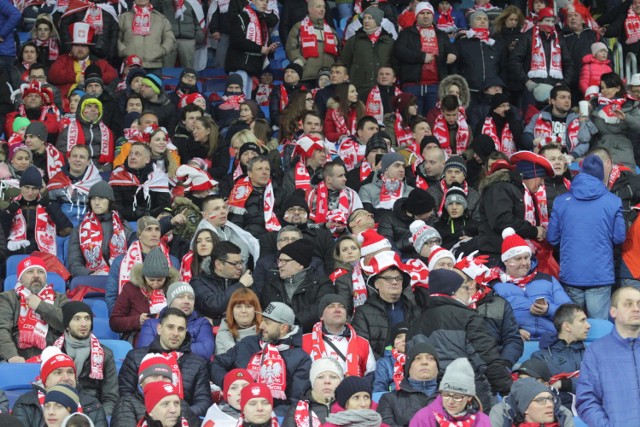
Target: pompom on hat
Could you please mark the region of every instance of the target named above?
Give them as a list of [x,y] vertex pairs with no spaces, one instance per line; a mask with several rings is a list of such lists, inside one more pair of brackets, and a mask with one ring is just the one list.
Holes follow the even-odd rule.
[[372,229],[364,231],[359,235],[357,239],[361,246],[361,256],[365,256],[384,249],[391,250],[392,246],[388,239],[379,234],[376,230]]
[[523,238],[516,234],[514,229],[510,227],[503,229],[502,236],[503,240],[502,245],[502,252],[501,259],[504,263],[509,259],[519,255],[526,254],[532,255],[532,251]]

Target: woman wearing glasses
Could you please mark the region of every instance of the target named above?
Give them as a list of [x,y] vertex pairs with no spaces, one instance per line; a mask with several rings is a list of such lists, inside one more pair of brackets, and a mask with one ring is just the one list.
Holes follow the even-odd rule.
[[492,425],[488,416],[482,412],[482,406],[475,394],[475,373],[467,358],[458,358],[449,364],[440,383],[438,396],[431,404],[417,412],[410,422],[409,427],[463,426],[468,427],[488,427]]

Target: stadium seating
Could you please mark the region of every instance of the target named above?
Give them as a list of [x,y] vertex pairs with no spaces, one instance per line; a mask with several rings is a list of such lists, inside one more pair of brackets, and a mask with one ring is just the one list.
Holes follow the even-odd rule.
[[117,371],[119,371],[128,352],[133,348],[129,342],[121,340],[100,340],[101,343],[113,351]]
[[33,389],[32,384],[40,374],[40,363],[0,363],[0,390],[3,390],[9,400],[9,405],[11,409],[19,396]]
[[591,326],[585,341],[589,343],[609,334],[613,330],[613,325],[610,321],[601,319],[587,319],[587,320]]
[[[53,285],[54,291],[61,293],[66,293],[66,284],[64,280],[61,276],[55,273],[47,273],[47,282]],[[14,274],[6,277],[4,281],[4,291],[8,291],[14,289],[17,282],[17,276]]]

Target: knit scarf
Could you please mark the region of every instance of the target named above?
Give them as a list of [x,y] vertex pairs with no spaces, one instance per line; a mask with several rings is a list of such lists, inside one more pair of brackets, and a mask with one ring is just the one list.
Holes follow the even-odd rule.
[[[241,215],[246,213],[245,205],[254,188],[248,176],[241,179],[237,180],[230,194],[229,201],[230,211]],[[266,187],[265,186],[263,201],[265,227],[267,231],[276,231],[280,230],[281,226],[274,212],[275,199],[273,189],[273,185],[270,179]]]
[[147,291],[141,289],[141,291],[145,296],[149,302],[149,312],[152,314],[158,314],[163,309],[167,306],[167,301],[165,293],[161,289],[145,290]]
[[93,27],[96,35],[102,34],[103,30],[104,24],[102,9],[92,2],[90,2],[90,5],[87,9],[83,22],[87,23]]
[[[350,333],[347,350],[346,359],[347,369],[344,375],[351,376],[363,376],[365,372],[361,372],[359,361],[356,356],[357,352],[357,344],[356,340],[357,334],[351,325],[347,323],[345,327],[349,329]],[[337,354],[333,356],[331,351],[327,352],[322,327],[322,322],[318,322],[313,326],[312,333],[312,346],[310,356],[314,360],[324,357],[338,358]]]
[[[143,417],[138,423],[136,426],[137,427],[149,427],[146,417]],[[180,426],[181,427],[189,427],[189,424],[187,420],[183,417],[181,417]]]
[[192,277],[193,277],[191,269],[192,261],[193,263],[194,252],[190,250],[181,260],[180,268],[179,272],[185,282],[189,283]]
[[44,41],[38,40],[40,39],[35,39],[36,46],[41,47],[48,47],[48,61],[55,61],[59,56],[59,47],[56,38],[51,37]]
[[616,110],[620,110],[626,101],[626,99],[624,98],[609,99],[604,97],[600,95],[598,98],[598,104],[599,108],[598,112],[598,116],[602,118],[606,123],[611,124],[618,124],[620,120],[615,113]]
[[433,55],[438,55],[439,51],[437,38],[435,30],[433,26],[425,28],[423,27],[417,26],[418,32],[420,36],[421,48],[421,52]]
[[[119,277],[118,295],[120,294],[125,283],[127,283],[130,279],[131,270],[134,265],[143,263],[141,243],[139,241],[135,241],[128,249],[122,260]],[[169,265],[171,266],[171,262],[168,248],[164,243],[160,243],[159,247],[161,248],[167,259]]]
[[264,25],[262,25],[256,12],[250,5],[246,5],[243,10],[247,13],[249,19],[249,23],[246,30],[246,39],[260,46],[265,46],[268,40],[268,35],[267,30]]
[[231,95],[223,96],[222,98],[224,102],[218,106],[218,109],[223,110],[239,110],[240,104],[245,101],[245,97],[244,93],[239,95]]
[[505,272],[501,271],[500,274],[500,281],[503,283],[512,283],[522,289],[526,291],[526,285],[532,281],[535,277],[538,272],[534,269],[531,273],[521,278],[517,278],[509,275]]
[[382,31],[382,27],[376,27],[375,29],[368,31],[370,30],[364,30],[365,33],[374,46],[380,36]]
[[151,18],[151,13],[154,7],[150,4],[144,7],[140,7],[134,4],[133,7],[134,16],[132,22],[132,34],[135,35],[146,36],[150,34]]
[[549,71],[547,71],[547,62],[540,34],[540,27],[537,25],[532,28],[532,46],[530,70],[528,73],[528,78],[546,78],[550,77],[559,80],[563,78],[561,50],[557,35],[553,29],[550,54],[551,62]]
[[392,179],[394,180],[388,179],[383,176],[381,177],[382,183],[380,194],[380,198],[379,202],[375,207],[379,209],[383,209],[392,210],[394,205],[395,201],[402,197],[404,188],[404,182],[400,180]]
[[395,390],[400,390],[400,384],[404,377],[404,366],[406,362],[406,354],[400,352],[394,348],[392,348],[392,355],[394,360],[393,375],[393,379],[395,386]]
[[474,38],[478,39],[482,43],[492,46],[495,44],[495,40],[489,37],[489,28],[476,28],[465,31],[465,33],[468,39],[472,39]]
[[[318,224],[327,222],[327,215],[329,211],[329,191],[324,181],[321,181],[315,190],[310,191],[307,201],[309,206],[313,206],[315,200],[315,210],[310,211],[310,218]],[[338,197],[338,209],[346,213],[347,217],[351,213],[352,209],[353,195],[350,188],[346,188],[341,190]]]
[[101,222],[95,213],[91,211],[84,218],[79,227],[79,242],[81,251],[85,260],[85,266],[93,272],[100,271],[110,272],[110,266],[115,258],[126,253],[127,249],[126,233],[121,218],[115,209],[111,214],[113,233],[109,243],[109,259],[108,264],[102,253],[102,245],[104,237]]
[[[359,261],[355,261],[351,263],[352,267],[351,274],[353,293],[354,313],[356,308],[362,305],[366,302],[368,296],[368,292]],[[336,280],[343,275],[348,274],[348,270],[341,268],[334,271],[329,277],[332,282],[335,285]]]
[[356,108],[350,108],[348,113],[348,117],[346,118],[339,109],[335,108],[329,110],[330,117],[334,121],[337,131],[342,135],[356,135],[357,125]]
[[320,427],[322,424],[316,413],[311,410],[310,407],[309,402],[305,400],[298,400],[295,411],[294,416],[295,423],[297,427]]
[[[312,22],[308,16],[301,21],[300,28],[300,43],[303,57],[306,59],[319,57],[318,39]],[[324,54],[335,56],[338,56],[337,45],[337,41],[336,37],[325,20],[323,23],[323,29],[321,30],[323,34],[322,38],[324,41]]]
[[[38,204],[36,207],[35,239],[38,249],[42,252],[57,255],[56,236],[56,226],[52,219],[45,208]],[[15,212],[11,222],[10,232],[7,244],[7,248],[11,251],[16,251],[22,248],[26,248],[31,244],[27,237],[27,223],[21,208]],[[18,195],[13,201],[19,202],[23,197]]]
[[634,12],[632,7],[629,7],[627,15],[624,24],[626,39],[625,44],[632,44],[640,41],[640,17]]
[[305,163],[304,158],[301,157],[296,164],[294,171],[294,180],[296,189],[303,189],[305,192],[305,197],[309,198],[309,194],[311,190],[310,176],[307,167]]
[[446,415],[434,410],[433,413],[437,423],[438,427],[471,427],[475,424],[476,418],[476,414],[469,415],[465,415],[464,420],[454,419],[454,421],[449,421],[446,416]]
[[448,34],[456,31],[457,27],[452,16],[452,9],[451,7],[446,11],[439,11],[439,15],[438,19],[436,23],[436,28]]
[[[35,347],[43,350],[46,346],[46,339],[48,332],[48,325],[35,310],[31,309],[28,304],[28,297],[33,293],[28,289],[22,283],[18,282],[15,291],[19,298],[20,304],[19,318],[17,323],[18,329],[18,341],[17,348],[24,349]],[[55,293],[51,284],[47,284],[37,295],[42,301],[42,303],[53,305],[55,300]]]
[[144,198],[148,206],[150,206],[151,191],[166,193],[170,193],[169,186],[169,179],[166,173],[162,171],[154,162],[153,167],[153,171],[148,175],[148,179],[144,182],[140,183],[139,179],[132,173],[126,170],[124,165],[120,166],[113,171],[108,185],[115,186],[134,186],[136,189],[133,199],[133,209],[137,209],[137,198],[138,192],[142,190]]
[[338,148],[338,155],[342,160],[347,170],[350,171],[355,168],[358,163],[362,162],[363,165],[368,164],[364,159],[364,155],[366,147],[358,142],[354,137],[350,137],[344,139],[340,144]]
[[559,144],[566,148],[569,152],[573,151],[579,142],[578,137],[580,126],[580,122],[578,118],[574,119],[569,123],[566,135],[562,135],[554,134],[552,128],[552,122],[544,119],[541,114],[539,114],[534,126],[534,139],[541,138],[540,146],[542,147],[552,143]]
[[[384,112],[379,85],[375,85],[368,94],[366,102],[366,114],[374,117],[379,123],[383,123],[384,116]],[[402,93],[398,87],[394,87],[394,97]]]
[[184,399],[184,391],[183,378],[180,367],[178,362],[183,353],[176,351],[170,351],[161,353],[168,359],[172,372],[172,383],[177,389],[180,399]]
[[410,126],[404,126],[402,116],[398,110],[396,110],[395,115],[394,128],[398,147],[405,148],[414,153],[418,154],[420,150],[419,144],[415,140]]
[[273,398],[282,400],[286,400],[287,374],[285,361],[279,352],[287,350],[292,346],[284,344],[273,345],[273,344],[260,341],[261,350],[252,356],[247,368],[256,382],[264,383],[268,386],[272,393]]
[[[449,190],[446,184],[444,179],[440,180],[440,185],[441,191],[443,195],[438,210],[438,217],[441,217],[445,207],[445,203],[448,191]],[[468,195],[468,184],[465,179],[461,185],[465,195]]]
[[[433,130],[433,135],[438,139],[440,146],[448,155],[452,154],[449,128],[442,112],[440,112],[435,120]],[[470,135],[468,125],[463,113],[459,112],[457,120],[456,145],[456,154],[462,154],[467,149]]]
[[[114,148],[113,135],[107,126],[100,120],[99,125],[101,140],[101,146],[100,155],[98,162],[102,164],[106,163],[110,163],[113,161],[114,153]],[[77,145],[86,145],[86,139],[83,128],[79,125],[78,120],[72,120],[68,126],[67,143],[67,153],[70,153],[73,147]],[[89,147],[91,152],[93,150]]]
[[91,370],[88,377],[95,380],[103,380],[104,356],[104,351],[95,335],[91,334],[89,339],[79,340],[69,336],[65,333],[56,340],[53,345],[61,349],[65,346],[67,354],[73,359],[79,375],[83,368],[85,360],[90,357]]
[[545,187],[541,185],[533,195],[523,183],[524,191],[525,217],[524,219],[532,225],[535,226],[539,225],[544,227],[548,226],[549,220],[547,205],[547,200]]
[[497,126],[494,119],[490,116],[487,116],[482,127],[481,133],[488,136],[493,140],[496,150],[510,156],[517,151],[513,135],[510,129],[508,122],[505,123],[500,137],[497,132]]

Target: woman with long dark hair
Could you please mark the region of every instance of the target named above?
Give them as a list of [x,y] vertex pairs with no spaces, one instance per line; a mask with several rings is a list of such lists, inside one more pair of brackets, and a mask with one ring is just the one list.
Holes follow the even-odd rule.
[[328,109],[324,121],[324,132],[326,139],[332,142],[337,142],[342,136],[355,135],[357,127],[358,120],[364,116],[366,110],[364,104],[358,98],[358,93],[354,84],[348,83],[339,83],[335,89],[335,96],[327,102]]

